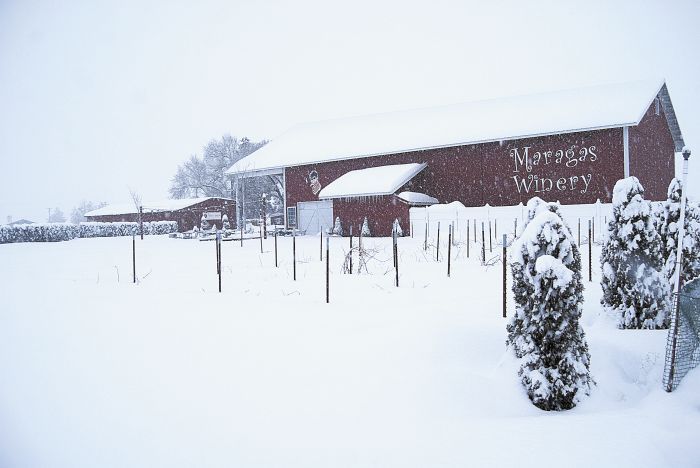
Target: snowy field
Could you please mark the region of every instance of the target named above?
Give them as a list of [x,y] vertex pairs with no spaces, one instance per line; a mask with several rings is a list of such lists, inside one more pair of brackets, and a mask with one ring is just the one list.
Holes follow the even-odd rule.
[[154,236],[137,242],[137,285],[131,283],[131,238],[76,239],[68,242],[0,245],[0,383],[0,467],[259,467],[603,466],[620,467],[700,467],[700,370],[692,371],[673,395],[660,389],[666,331],[621,331],[599,308],[598,249],[594,251],[594,283],[587,283],[587,247],[582,248],[586,293],[583,323],[590,349],[596,388],[576,409],[561,413],[546,413],[532,406],[518,381],[516,361],[505,347],[506,321],[501,315],[501,265],[481,267],[474,244],[468,260],[463,246],[453,249],[452,277],[447,279],[445,261],[435,262],[434,251],[423,253],[422,239],[400,238],[400,288],[394,287],[390,239],[365,239],[378,252],[369,265],[370,274],[346,276],[339,271],[349,239],[331,238],[331,304],[325,304],[324,264],[319,259],[319,237],[297,237],[297,282],[292,279],[291,238],[279,238],[279,268],[274,267],[273,239],[267,240],[261,255],[259,240],[223,243],[223,293],[218,294],[214,243]]

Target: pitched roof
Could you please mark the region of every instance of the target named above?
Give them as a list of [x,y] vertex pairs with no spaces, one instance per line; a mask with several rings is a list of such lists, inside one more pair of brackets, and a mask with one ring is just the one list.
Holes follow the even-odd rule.
[[319,192],[319,199],[343,198],[390,195],[394,193],[425,168],[426,163],[408,163],[410,164],[388,165],[350,171],[332,182]]
[[[211,199],[221,197],[202,197],[204,198],[172,199],[159,201],[143,202],[143,212],[146,213],[158,212],[175,211],[183,209]],[[135,214],[139,212],[132,201],[132,203],[111,204],[95,210],[85,213],[85,217],[92,216],[121,215],[126,214]]]
[[[296,126],[229,168],[227,174],[240,174],[329,161],[373,156],[393,153],[539,136],[544,135],[637,125],[656,96],[662,91],[668,96],[664,80],[655,80],[614,84],[537,94],[476,101],[446,106],[411,110],[303,124]],[[662,101],[676,145],[682,145],[682,138],[669,100],[662,94]]]
[[7,224],[11,226],[18,225],[31,224],[35,224],[35,222],[25,219],[20,219],[9,223]]

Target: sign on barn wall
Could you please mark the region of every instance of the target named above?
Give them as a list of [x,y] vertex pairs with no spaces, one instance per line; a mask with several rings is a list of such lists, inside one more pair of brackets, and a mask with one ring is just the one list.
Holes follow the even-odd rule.
[[220,221],[222,218],[222,213],[220,212],[205,212],[203,218],[207,221],[215,221],[213,220]]
[[312,170],[309,174],[309,184],[311,188],[314,195],[317,195],[320,191],[322,187],[318,180],[318,173],[316,170]]
[[546,151],[532,151],[530,146],[512,148],[509,153],[513,171],[516,175],[511,176],[519,194],[543,193],[552,191],[559,192],[576,192],[585,194],[588,190],[594,173],[583,170],[578,174],[562,176],[543,175],[537,171],[547,166],[546,171],[549,174],[567,169],[566,173],[571,174],[571,170],[583,165],[587,162],[593,163],[598,160],[596,145],[584,146],[573,145],[568,148],[556,149],[550,149]]

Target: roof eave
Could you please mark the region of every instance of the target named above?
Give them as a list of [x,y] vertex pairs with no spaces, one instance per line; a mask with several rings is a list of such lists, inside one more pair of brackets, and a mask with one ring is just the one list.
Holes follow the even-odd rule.
[[678,122],[668,89],[665,82],[658,93],[666,120],[674,142],[675,151],[680,153],[685,145],[681,130]]
[[[555,135],[597,131],[638,125],[640,121],[625,122],[601,126],[581,128],[531,134],[527,134],[505,137],[493,138],[440,145],[402,149],[365,154],[333,157],[327,159],[307,161],[302,163],[296,163],[285,166],[273,166],[255,170],[248,169],[237,173],[250,172],[252,177],[252,172],[275,171],[282,171],[286,168],[327,163],[352,159],[356,159],[383,156],[401,153],[424,151],[445,148],[449,148],[482,144],[504,141],[511,141]],[[229,169],[226,173],[230,175],[236,174]]]
[[319,200],[339,199],[344,198],[350,199],[353,198],[374,197],[383,196],[390,196],[395,194],[395,190],[392,192],[378,192],[372,193],[350,194],[335,195],[325,196],[319,196]]

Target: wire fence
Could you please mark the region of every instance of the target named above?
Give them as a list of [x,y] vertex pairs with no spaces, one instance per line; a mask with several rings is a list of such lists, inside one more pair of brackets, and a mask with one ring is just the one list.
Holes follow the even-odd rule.
[[667,341],[666,354],[663,381],[664,388],[669,392],[676,389],[685,375],[700,364],[700,280],[695,280],[683,286],[680,294],[674,297],[678,303],[678,313],[673,315]]

